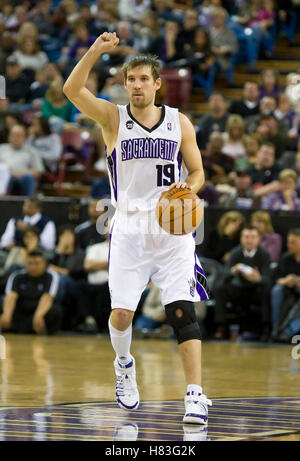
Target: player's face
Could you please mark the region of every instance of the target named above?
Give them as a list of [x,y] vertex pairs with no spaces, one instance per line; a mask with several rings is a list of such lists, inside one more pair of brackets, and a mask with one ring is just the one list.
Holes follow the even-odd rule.
[[150,66],[140,66],[128,71],[127,78],[125,82],[125,87],[129,94],[130,102],[134,107],[139,108],[143,108],[148,106],[154,103],[156,91],[160,88],[161,84],[161,79],[159,78],[155,81],[154,81]]

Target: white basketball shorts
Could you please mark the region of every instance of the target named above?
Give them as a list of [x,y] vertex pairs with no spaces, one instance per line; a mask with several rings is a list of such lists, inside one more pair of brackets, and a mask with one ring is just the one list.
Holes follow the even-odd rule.
[[150,280],[159,288],[163,305],[182,300],[196,302],[208,299],[208,293],[206,277],[195,252],[195,241],[192,234],[180,236],[170,235],[160,228],[153,212],[140,212],[129,214],[116,210],[110,225],[109,274],[109,285],[112,309],[119,308],[135,311],[143,292]]

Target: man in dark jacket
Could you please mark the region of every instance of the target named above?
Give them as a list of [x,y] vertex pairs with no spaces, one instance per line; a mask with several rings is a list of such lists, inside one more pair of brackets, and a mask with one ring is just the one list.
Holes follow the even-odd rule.
[[265,338],[269,324],[269,306],[268,302],[270,289],[270,256],[267,250],[259,246],[260,238],[258,231],[255,227],[248,225],[242,230],[240,244],[230,252],[230,256],[225,266],[224,277],[215,291],[215,298],[216,302],[215,311],[215,321],[218,326],[214,339],[224,339],[226,336],[226,305],[228,301],[232,302],[234,311],[240,315],[243,330],[248,331],[252,326],[250,321],[255,318],[255,325],[258,325],[257,318],[260,318],[259,331],[255,332],[260,334]]
[[5,330],[8,330],[19,333],[34,333],[41,334],[45,331],[51,334],[59,330],[60,326],[62,313],[60,305],[55,300],[58,290],[59,279],[56,273],[47,269],[47,261],[41,250],[35,250],[29,254],[27,261],[26,270],[19,270],[12,273],[7,282],[3,304],[0,308],[0,327]]

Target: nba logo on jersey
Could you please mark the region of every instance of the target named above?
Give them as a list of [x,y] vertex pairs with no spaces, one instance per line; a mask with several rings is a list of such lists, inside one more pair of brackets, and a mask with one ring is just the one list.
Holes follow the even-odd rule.
[[134,125],[134,122],[132,120],[128,120],[126,123],[126,124],[127,129],[132,129]]
[[170,123],[167,123],[167,128],[170,132],[172,129],[172,123],[168,122]]

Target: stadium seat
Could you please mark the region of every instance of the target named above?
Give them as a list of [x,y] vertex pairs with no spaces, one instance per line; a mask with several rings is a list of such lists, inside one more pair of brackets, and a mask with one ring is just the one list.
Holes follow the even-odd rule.
[[172,107],[178,107],[183,110],[187,109],[190,97],[192,85],[192,80],[191,73],[190,69],[184,68],[164,68],[162,72],[162,78],[166,81],[167,85],[166,92],[164,96],[164,104],[168,105]]
[[92,140],[90,132],[86,129],[81,130],[76,127],[75,129],[69,128],[63,130],[62,135],[63,150],[62,155],[59,161],[57,173],[53,173],[48,171],[44,172],[44,178],[48,181],[55,184],[57,188],[58,195],[62,195],[62,185],[69,165],[79,165],[83,166],[83,173],[85,179],[89,178],[91,167],[93,154],[94,144]]

